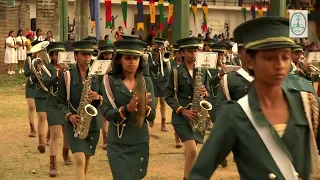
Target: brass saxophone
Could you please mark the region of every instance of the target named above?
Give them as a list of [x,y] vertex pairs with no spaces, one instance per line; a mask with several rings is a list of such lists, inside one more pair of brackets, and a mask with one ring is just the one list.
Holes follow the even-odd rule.
[[147,104],[146,99],[146,85],[145,80],[142,74],[140,73],[138,73],[136,79],[136,86],[134,90],[134,91],[138,98],[138,106],[136,114],[136,126],[139,128],[141,128],[143,125],[145,121],[146,117],[146,108]]
[[197,111],[197,115],[195,119],[189,121],[191,127],[193,132],[200,131],[198,132],[204,133],[204,132],[206,128],[206,123],[208,115],[208,111],[212,109],[212,107],[211,103],[205,100],[204,99],[200,94],[200,90],[202,86],[203,86],[202,81],[203,74],[202,69],[199,68],[197,72],[196,71],[194,86],[193,97],[192,102],[185,108],[188,109],[195,110]]
[[[81,119],[78,123],[75,129],[74,137],[82,139],[85,139],[88,135],[92,119],[92,117],[93,117],[97,116],[98,112],[97,110],[91,103],[88,99],[88,94],[91,90],[91,81],[92,77],[90,76],[88,76],[85,80],[78,109],[77,110],[77,116],[78,114],[81,118]],[[87,67],[90,68],[90,60],[87,60],[86,63]]]

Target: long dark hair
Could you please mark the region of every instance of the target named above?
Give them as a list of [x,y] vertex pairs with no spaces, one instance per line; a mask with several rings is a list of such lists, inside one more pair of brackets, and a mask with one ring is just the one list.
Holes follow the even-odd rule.
[[[10,37],[11,35],[14,31],[12,30],[10,31],[9,32],[9,33],[7,37]],[[7,44],[5,40],[5,50],[6,48],[6,44]]]
[[[124,79],[124,75],[122,69],[122,64],[120,63],[121,57],[122,59],[123,54],[119,53],[115,53],[117,54],[113,57],[112,62],[112,75],[113,75],[117,78],[119,77],[123,79]],[[143,56],[140,56],[139,67],[138,65],[137,73],[141,73],[143,70],[146,64],[145,63],[143,59]]]

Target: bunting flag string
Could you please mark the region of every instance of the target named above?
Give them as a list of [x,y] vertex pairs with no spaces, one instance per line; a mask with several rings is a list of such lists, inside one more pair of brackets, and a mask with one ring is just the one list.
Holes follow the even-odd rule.
[[191,6],[192,13],[193,15],[193,19],[195,27],[196,27],[196,22],[197,8],[197,4],[195,0],[193,0]]
[[106,28],[110,28],[111,30],[112,26],[112,5],[111,0],[105,0],[105,10],[106,24],[105,28],[108,29]]
[[164,9],[163,0],[159,0],[158,3],[159,14],[160,22],[160,30],[163,31],[164,29]]
[[155,4],[154,0],[150,0],[149,3],[150,17],[150,21],[151,27],[152,29],[155,25],[155,13],[156,15],[155,8]]
[[127,27],[127,9],[128,7],[127,0],[121,0],[121,5],[123,17],[124,25],[126,29]]
[[207,27],[208,15],[208,6],[205,1],[204,1],[202,5],[203,14],[203,18],[202,31],[205,32],[207,31]]
[[270,3],[268,3],[267,8],[267,16],[271,16],[270,7]]
[[242,9],[242,13],[244,20],[245,22],[246,20],[247,11],[245,10],[247,10],[245,5],[243,2],[242,6],[241,11]]
[[251,6],[251,11],[252,19],[255,19],[256,17],[256,13],[255,6],[253,3]]
[[91,25],[93,31],[93,28],[95,28],[95,2],[94,1],[96,0],[89,0],[90,13]]
[[170,28],[171,27],[173,23],[173,17],[174,19],[173,14],[174,9],[173,0],[169,0],[168,13],[168,28]]
[[144,30],[144,19],[143,4],[143,0],[137,0],[137,8],[138,12],[137,17],[137,29],[139,32],[140,28],[142,30]]
[[263,9],[261,4],[259,4],[258,7],[258,17],[263,17]]

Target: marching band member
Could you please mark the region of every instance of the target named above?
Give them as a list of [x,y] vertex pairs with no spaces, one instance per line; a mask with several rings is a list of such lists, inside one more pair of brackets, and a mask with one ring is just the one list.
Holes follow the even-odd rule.
[[[64,76],[60,77],[59,85],[59,89],[57,99],[58,106],[61,108],[65,116],[66,121],[66,133],[71,150],[74,156],[76,172],[76,180],[85,180],[89,165],[89,161],[91,156],[95,155],[96,146],[98,142],[100,133],[100,129],[101,123],[94,117],[92,117],[88,136],[84,139],[81,139],[75,136],[74,128],[80,123],[81,117],[77,113],[78,108],[81,102],[79,102],[86,99],[81,99],[82,91],[87,89],[82,88],[88,84],[83,84],[87,78],[88,68],[87,61],[92,61],[92,54],[94,51],[93,47],[96,43],[94,41],[84,40],[83,41],[74,42],[74,55],[77,63],[70,70],[65,72]],[[89,91],[87,97],[93,106],[97,108],[102,103],[102,97],[98,94],[99,90],[100,82],[96,76],[91,79],[91,91]]]
[[171,68],[173,69],[178,67],[182,64],[183,60],[182,55],[181,53],[178,45],[173,45],[174,58],[171,62]]
[[51,63],[48,63],[46,66],[52,76],[49,76],[46,74],[43,75],[42,79],[46,87],[49,91],[46,101],[46,111],[50,133],[49,149],[50,155],[50,164],[49,177],[57,177],[57,168],[56,157],[58,146],[58,141],[60,137],[61,131],[63,134],[63,149],[62,154],[64,161],[66,165],[71,165],[72,161],[69,155],[69,146],[67,138],[65,132],[65,125],[66,123],[63,112],[59,108],[57,104],[58,83],[62,72],[66,70],[67,66],[58,63],[58,52],[66,50],[66,44],[61,42],[51,42],[47,48],[47,52],[48,51],[51,58]]
[[[230,101],[227,105],[223,106],[222,110],[208,139],[202,148],[197,160],[189,176],[189,180],[202,179],[209,179],[219,163],[228,155],[230,151],[233,151],[241,179],[245,180],[250,179],[271,179],[286,180],[310,179],[311,168],[315,170],[316,165],[314,161],[318,158],[317,147],[315,139],[318,135],[318,117],[313,116],[304,112],[309,112],[308,108],[312,106],[311,113],[319,113],[319,108],[315,108],[315,104],[319,107],[318,99],[315,97],[313,88],[307,81],[302,78],[289,74],[291,54],[291,48],[295,46],[295,42],[289,38],[289,23],[288,19],[280,17],[261,17],[261,18],[250,20],[238,26],[234,32],[234,37],[242,37],[248,55],[248,64],[249,74],[254,76],[255,79],[247,95],[235,102]],[[290,80],[285,85],[282,85],[286,77]]]
[[[143,41],[123,39],[116,42],[115,41],[116,53],[112,63],[112,73],[104,77],[104,87],[102,87],[103,96],[104,98],[102,107],[104,116],[110,121],[107,139],[107,153],[112,174],[114,180],[139,180],[146,177],[149,158],[149,134],[147,122],[152,122],[155,118],[154,98],[153,85],[150,77],[143,75],[143,49],[146,45]],[[146,89],[146,107],[142,107],[138,105],[139,94],[144,95],[137,91],[136,88],[140,88],[142,79],[145,83]],[[138,128],[136,124],[137,120],[137,114],[140,108],[144,111],[145,109],[145,119],[143,119],[143,124],[141,128]]]
[[[174,45],[173,48],[175,58],[171,61],[171,65],[172,69],[175,69],[179,67],[183,62],[183,58],[178,45]],[[177,148],[181,148],[182,146],[181,140],[180,139],[176,132],[174,133],[175,137],[175,141],[176,143],[175,147]],[[172,112],[172,115],[171,120],[174,117],[173,113],[174,113],[176,112]]]
[[[197,143],[203,143],[204,133],[200,133],[199,131],[193,132],[188,122],[191,121],[196,117],[197,113],[195,110],[191,110],[183,108],[192,102],[194,90],[194,78],[196,71],[194,58],[196,58],[196,54],[199,49],[199,39],[194,37],[189,38],[181,39],[178,42],[184,61],[177,69],[172,71],[168,83],[166,91],[166,100],[167,104],[171,107],[174,113],[172,115],[172,124],[176,133],[180,138],[184,145],[185,149],[184,179],[187,179],[190,171],[196,159],[197,153]],[[202,97],[206,97],[207,93],[206,88],[202,87],[200,93]],[[203,73],[202,81],[207,79],[207,73]]]
[[35,94],[35,82],[34,84],[31,78],[32,71],[31,68],[31,57],[28,56],[24,63],[24,74],[27,79],[26,86],[26,92],[25,90],[28,107],[28,117],[29,121],[30,129],[29,137],[36,137],[36,131],[34,123],[34,115],[36,110],[35,103],[35,98],[34,100]]
[[246,56],[245,48],[242,46],[245,45],[240,43],[238,44],[239,50],[239,54],[241,58],[242,68],[241,68],[237,71],[233,71],[226,74],[221,78],[220,84],[218,87],[217,98],[216,96],[214,110],[216,114],[216,117],[218,117],[221,109],[221,107],[226,101],[230,101],[231,100],[236,101],[242,97],[247,94],[247,88],[249,84],[249,83],[253,81],[253,77],[249,75],[248,71],[248,65],[246,61]]
[[[103,41],[103,43],[100,42],[102,42],[100,39],[99,44],[100,44],[99,47],[100,54],[98,58],[98,60],[112,60],[113,58],[115,47],[112,45],[110,45],[106,42],[108,41]],[[101,117],[103,122],[102,130],[103,144],[103,149],[106,150],[107,148],[107,140],[108,128],[108,124],[109,124],[107,120],[102,117]],[[99,112],[99,116],[101,116],[101,115]]]
[[212,39],[204,39],[204,47],[203,48],[204,52],[212,52],[212,47],[214,44],[214,40]]
[[[44,74],[48,74],[49,73],[45,66],[46,60],[42,58],[48,58],[46,57],[40,57],[40,51],[46,51],[45,49],[41,49],[39,48],[37,52],[33,51],[33,53],[37,53],[36,54],[35,58],[32,59],[31,63],[32,63],[31,67],[36,71],[31,74],[31,79],[35,84],[35,101],[36,111],[38,115],[38,134],[39,142],[38,149],[40,153],[45,153],[45,151],[48,141],[46,144],[45,131],[45,127],[47,122],[46,107],[46,98],[48,93],[46,88],[43,84],[42,79],[41,79]],[[37,48],[35,44],[47,42],[46,41],[42,42],[36,41],[37,42],[33,43],[33,49]],[[46,52],[42,52],[42,54],[46,54]],[[48,140],[48,132],[47,134],[47,142]],[[38,59],[34,59],[36,58],[40,58]]]
[[[163,55],[165,51],[164,44],[166,40],[167,39],[157,37],[156,39],[155,37],[155,50],[152,56],[152,62],[149,62],[149,65],[150,73],[153,84],[155,96],[155,105],[157,110],[158,101],[160,101],[161,124],[161,131],[166,132],[167,132],[167,130],[165,126],[166,118],[166,105],[165,101],[166,85],[168,81],[169,77],[170,69],[170,62],[164,62],[162,57],[161,54]],[[155,122],[150,122],[150,127],[153,127],[154,123]],[[163,65],[163,67],[161,67],[161,62],[159,61],[162,61]]]

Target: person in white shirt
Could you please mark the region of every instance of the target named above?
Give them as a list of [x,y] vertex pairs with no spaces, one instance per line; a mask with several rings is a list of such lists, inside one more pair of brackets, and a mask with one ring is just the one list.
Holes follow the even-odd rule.
[[56,42],[54,38],[52,36],[52,32],[50,31],[47,32],[47,38],[46,36],[45,41],[54,42]]
[[26,46],[27,40],[25,36],[24,35],[24,31],[21,29],[19,29],[17,33],[18,37],[16,39],[18,47],[17,48],[17,57],[19,69],[19,73],[23,73],[24,72],[23,68],[24,64],[24,60],[26,60]]
[[43,34],[43,33],[41,29],[37,29],[36,32],[36,36],[34,37],[34,41],[43,41],[44,40],[42,36]]
[[10,31],[8,37],[6,39],[5,52],[4,63],[7,64],[7,73],[10,74],[15,74],[15,72],[13,68],[13,64],[17,64],[18,63],[17,58],[17,49],[18,45],[16,43],[16,33],[14,31]]

